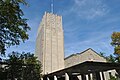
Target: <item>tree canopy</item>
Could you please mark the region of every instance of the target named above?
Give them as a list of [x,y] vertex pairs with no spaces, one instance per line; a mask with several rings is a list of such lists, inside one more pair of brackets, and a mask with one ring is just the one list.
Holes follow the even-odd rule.
[[0,0],[0,52],[1,54],[5,54],[5,52],[6,48],[14,45],[19,45],[22,40],[23,42],[28,39],[28,35],[27,33],[30,29],[30,28],[27,23],[27,19],[23,17],[24,15],[24,14],[21,8],[20,9],[20,4],[27,5],[27,3],[23,0]]
[[111,37],[112,40],[111,45],[115,47],[114,52],[116,54],[120,54],[120,32],[113,32],[112,36]]
[[[24,0],[0,0],[0,54],[5,54],[5,50],[9,47],[11,46],[18,45],[21,43],[19,42],[23,42],[29,38],[29,36],[27,32],[31,29],[30,28],[27,23],[27,19],[25,17],[24,19],[24,14],[22,10],[20,5],[23,4],[23,5],[27,5],[26,1]],[[0,65],[0,80],[18,80],[40,80],[41,75],[39,74],[42,72],[41,68],[41,64],[34,55],[35,54],[27,53],[11,52],[13,53],[9,54],[8,59],[5,59],[4,61],[5,65],[3,66]],[[1,59],[0,61],[1,63]]]
[[111,54],[112,55],[106,56],[107,63],[108,62],[113,63],[117,62],[116,61],[115,57]]
[[111,38],[112,40],[111,45],[114,46],[114,53],[117,57],[117,60],[120,61],[120,32],[113,32],[112,36],[111,34]]
[[4,60],[8,65],[5,66],[0,68],[0,72],[1,70],[2,74],[0,74],[0,80],[2,79],[2,80],[6,79],[4,80],[16,80],[14,79],[21,80],[40,80],[41,76],[40,72],[41,73],[42,72],[41,67],[41,63],[36,59],[38,58],[33,55],[35,54],[27,53],[21,53],[23,54],[16,52],[12,52],[8,57],[8,59]]

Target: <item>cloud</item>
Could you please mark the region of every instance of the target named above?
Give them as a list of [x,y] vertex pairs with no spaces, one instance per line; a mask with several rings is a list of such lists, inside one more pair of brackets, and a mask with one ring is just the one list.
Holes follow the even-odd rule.
[[73,12],[82,18],[89,19],[91,19],[106,15],[109,11],[109,9],[107,5],[103,3],[103,0],[77,0],[73,1],[75,2],[73,6],[70,11]]
[[[76,42],[76,40],[72,42],[68,43],[65,44],[65,56],[67,56],[74,53],[80,53],[82,51],[86,50],[88,48],[92,48],[99,53],[102,52],[106,53],[106,55],[112,54],[114,49],[113,48],[110,44],[111,40],[112,39],[108,38],[111,33],[111,31],[109,31],[104,34],[104,31],[102,32],[103,31],[97,32],[98,31],[94,32],[85,36],[87,37],[83,40],[77,40]],[[96,36],[97,35],[99,36]]]

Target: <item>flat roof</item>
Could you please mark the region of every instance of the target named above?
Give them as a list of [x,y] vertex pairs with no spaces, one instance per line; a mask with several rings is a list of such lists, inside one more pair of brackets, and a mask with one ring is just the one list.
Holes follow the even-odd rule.
[[99,62],[88,61],[81,63],[67,68],[54,72],[46,75],[44,76],[51,77],[55,75],[56,76],[62,76],[66,74],[64,73],[68,73],[70,75],[74,75],[87,74],[95,72],[99,72],[111,70],[116,69],[120,69],[120,63],[113,63],[103,62]]

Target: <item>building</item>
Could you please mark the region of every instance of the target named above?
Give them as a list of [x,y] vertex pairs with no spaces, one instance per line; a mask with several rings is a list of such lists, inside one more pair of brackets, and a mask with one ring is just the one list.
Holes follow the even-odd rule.
[[97,52],[90,48],[80,53],[73,54],[65,58],[65,68],[61,70],[59,70],[55,72],[48,74],[43,77],[43,80],[111,80],[110,77],[114,77],[118,79],[116,80],[120,80],[120,78],[118,78],[118,74],[120,74],[116,72],[116,70],[119,71],[120,64],[116,63],[108,63],[106,59],[102,56],[97,53]]
[[97,52],[90,48],[88,49],[87,49],[84,51],[79,53],[73,54],[65,58],[65,66],[66,68],[74,65],[82,63],[86,61],[90,61],[99,62],[107,62],[105,58],[97,53]]
[[[100,62],[107,63],[107,60],[102,56],[92,49],[90,48],[88,49],[87,49],[84,51],[80,53],[73,54],[65,58],[65,68],[69,68],[69,67],[83,63],[88,61],[95,62]],[[114,70],[103,71],[105,72],[100,72],[100,78],[102,76],[101,80],[109,80],[111,75],[114,76],[116,75],[116,71],[113,69]],[[96,74],[92,73],[93,74],[86,74],[86,80],[93,80],[95,77],[95,80],[96,80]],[[79,80],[82,80],[80,75],[79,77],[78,75]]]
[[43,67],[43,74],[47,74],[53,72],[57,70],[63,69],[64,67],[64,39],[62,25],[62,17],[55,14],[50,13],[46,13],[45,11],[45,13],[40,24],[37,35],[36,46],[35,54],[41,62]]
[[[44,78],[42,79],[49,80],[48,78],[50,78],[50,80],[53,80],[53,76],[54,78],[54,80],[68,80],[71,78],[70,80],[108,80],[110,79],[110,75],[111,75],[115,76],[116,72],[115,69],[119,69],[118,68],[120,65],[120,64],[108,63],[104,57],[100,55],[92,49],[90,48],[80,53],[74,54],[73,54],[69,56],[64,59],[64,39],[62,25],[62,17],[52,13],[46,13],[45,11],[45,13],[40,24],[37,35],[36,46],[35,54],[41,62],[43,67],[42,66],[43,72],[43,74],[45,74]],[[117,65],[119,66],[116,66]]]

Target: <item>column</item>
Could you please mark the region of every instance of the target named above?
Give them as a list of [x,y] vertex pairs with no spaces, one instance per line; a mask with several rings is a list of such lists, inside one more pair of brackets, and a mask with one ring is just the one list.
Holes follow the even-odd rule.
[[69,76],[66,72],[65,75],[65,80],[69,80]]
[[108,71],[104,72],[105,77],[104,75],[105,79],[105,80],[109,80],[110,78],[109,73],[107,72]]
[[89,80],[89,78],[87,74],[86,76],[86,80]]
[[101,72],[100,73],[101,80],[105,80],[104,74],[105,73]]
[[93,78],[92,72],[91,74],[90,72],[90,77],[91,79],[90,80],[94,79]]
[[54,76],[54,80],[57,80],[57,78],[58,77]]
[[43,80],[43,78],[40,79]]
[[81,75],[77,76],[79,80],[83,80],[81,79]]
[[47,79],[48,80],[50,80],[48,76]]
[[88,80],[92,80],[91,74],[92,73],[88,74]]

